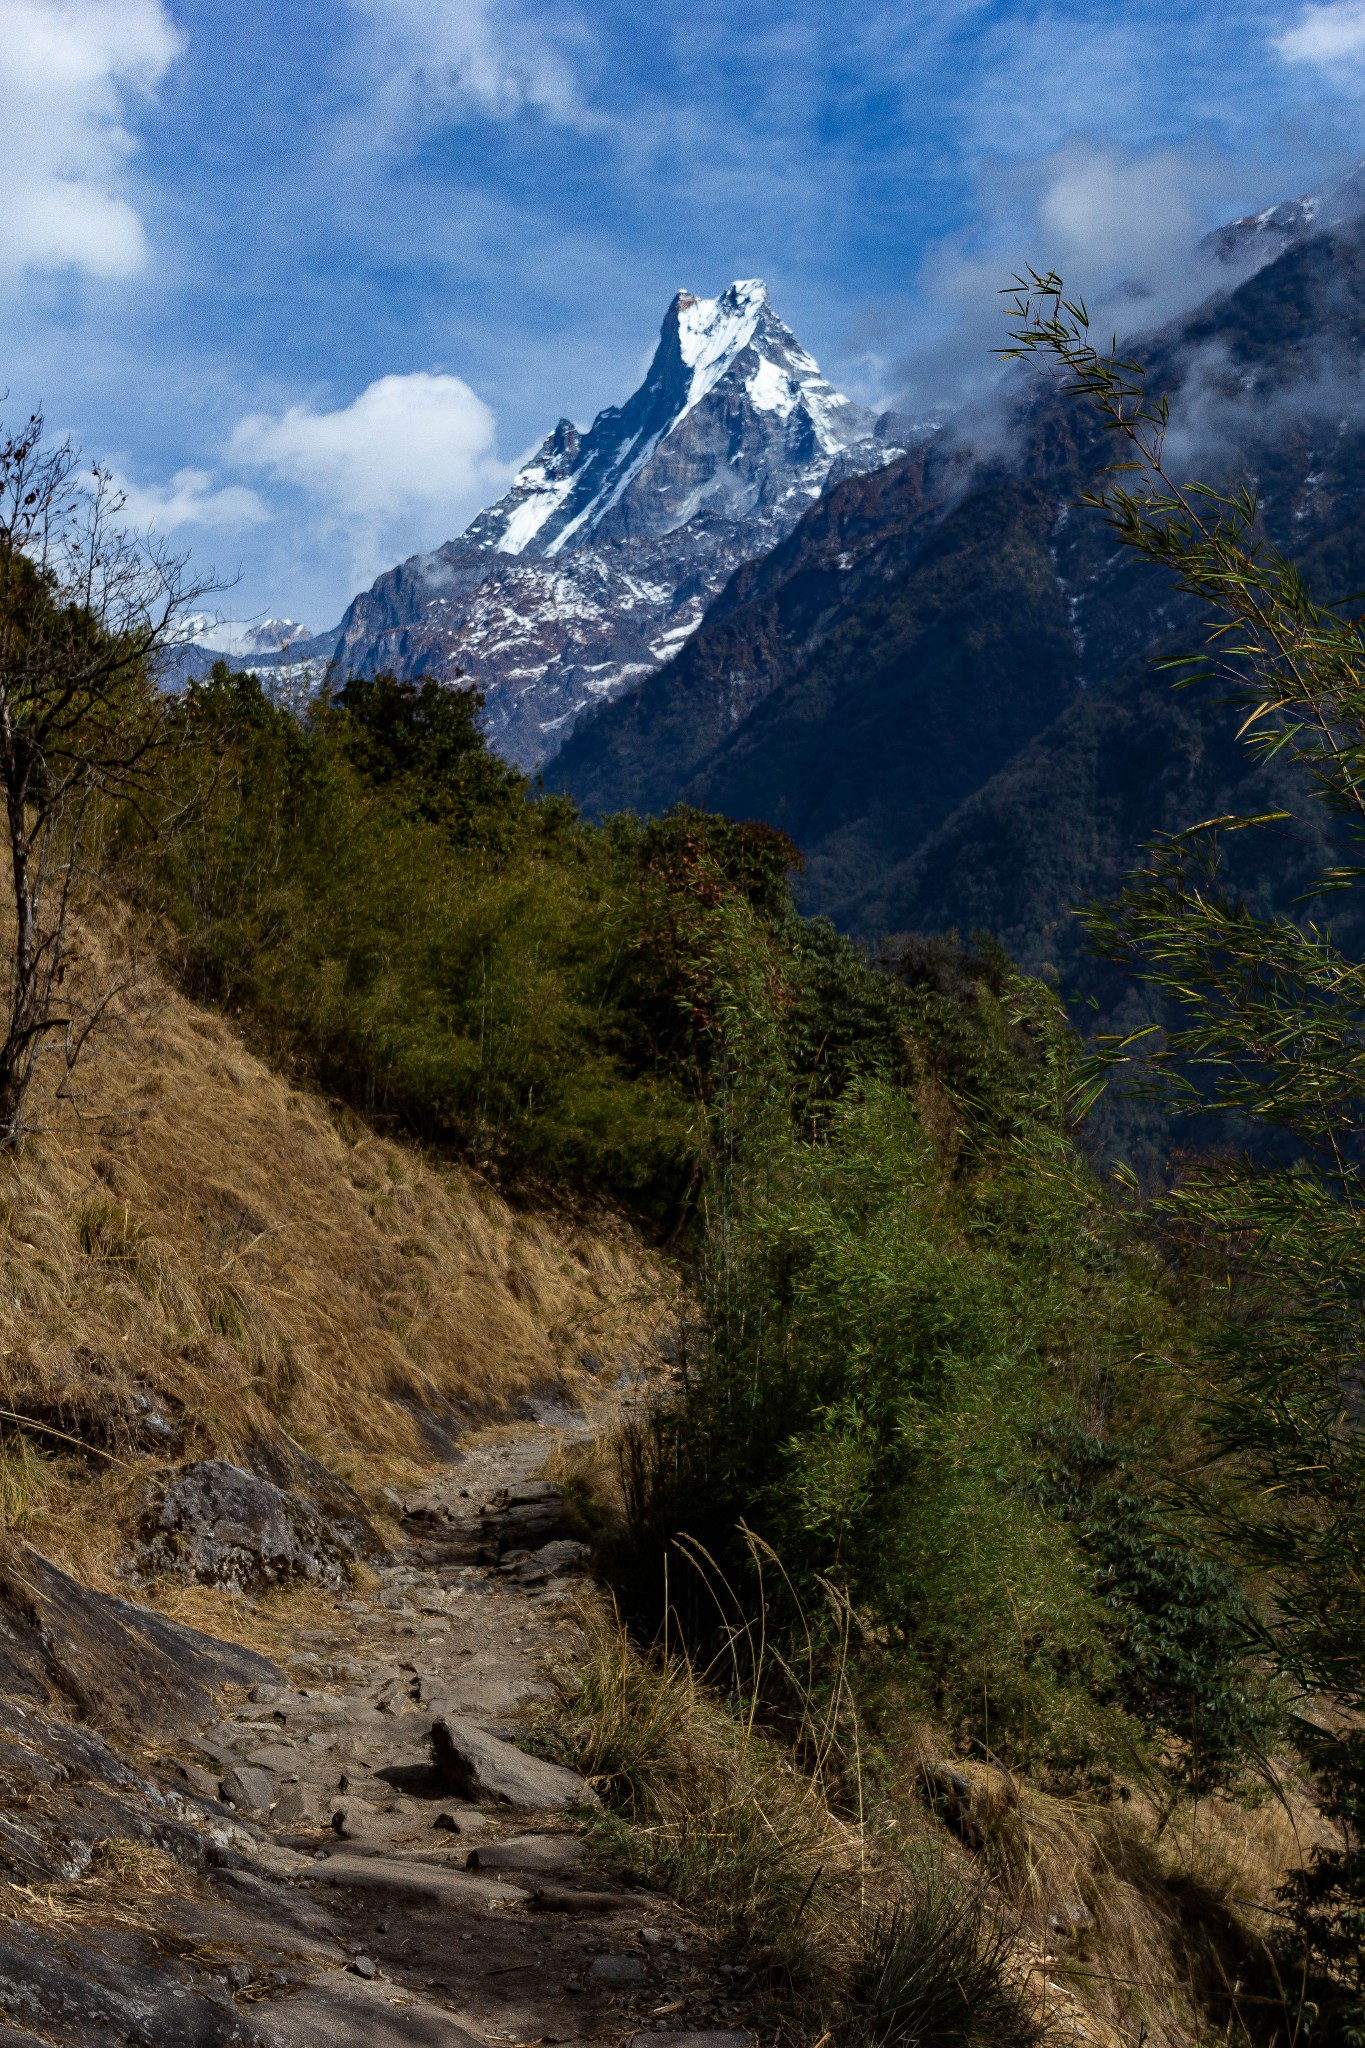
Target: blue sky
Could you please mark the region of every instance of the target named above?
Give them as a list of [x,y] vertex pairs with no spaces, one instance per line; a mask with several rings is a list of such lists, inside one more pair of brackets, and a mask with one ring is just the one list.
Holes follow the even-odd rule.
[[0,378],[10,419],[41,401],[51,423],[118,471],[134,514],[239,582],[219,602],[235,617],[280,610],[323,628],[381,567],[455,533],[561,413],[583,420],[632,388],[675,288],[713,294],[734,276],[766,276],[777,308],[842,386],[870,402],[933,403],[987,370],[997,287],[1022,261],[1055,262],[1092,293],[1122,275],[1175,278],[1196,234],[1226,217],[1287,197],[1365,155],[1365,0],[1165,0],[904,0],[890,7],[724,0],[625,5],[593,0],[0,0]]

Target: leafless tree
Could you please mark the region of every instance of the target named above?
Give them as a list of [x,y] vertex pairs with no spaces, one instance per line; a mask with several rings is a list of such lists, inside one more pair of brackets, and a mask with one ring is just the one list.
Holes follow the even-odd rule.
[[18,1146],[27,1131],[25,1111],[39,1059],[52,1050],[71,1068],[108,998],[96,999],[78,1014],[64,998],[73,893],[94,819],[112,802],[136,800],[175,724],[174,699],[160,689],[190,607],[214,585],[189,579],[186,557],[121,525],[122,499],[106,471],[85,466],[70,442],[53,443],[38,413],[18,433],[0,436],[0,794],[3,798],[13,923],[8,983],[0,1016],[0,1150]]

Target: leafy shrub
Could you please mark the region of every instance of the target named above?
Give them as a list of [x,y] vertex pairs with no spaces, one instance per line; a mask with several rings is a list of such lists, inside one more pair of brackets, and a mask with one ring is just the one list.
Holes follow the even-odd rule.
[[[1108,1325],[1116,1351],[1137,1353],[1152,1301],[1112,1276],[1084,1175],[1064,1150],[1054,1156],[1038,1134],[965,1180],[948,1172],[909,1094],[870,1082],[835,1106],[820,1144],[775,1143],[715,1195],[704,1313],[678,1399],[630,1449],[629,1530],[616,1566],[636,1614],[646,1622],[662,1583],[661,1550],[683,1535],[703,1546],[744,1607],[752,1605],[752,1576],[741,1521],[777,1554],[773,1620],[797,1635],[828,1607],[821,1586],[834,1582],[860,1621],[865,1681],[888,1678],[969,1741],[1062,1770],[1130,1751],[1142,1738],[1116,1707],[1112,1628],[1070,1526],[1019,1484],[1021,1457],[1040,1421],[1068,1412],[1075,1388],[1056,1360],[1085,1355],[1097,1319]],[[691,1627],[704,1632],[716,1613],[707,1594],[674,1571],[669,1594]]]
[[268,704],[254,681],[219,670],[196,692],[190,721],[202,745],[183,754],[162,806],[175,828],[150,839],[131,834],[125,849],[134,886],[171,921],[188,986],[242,1015],[276,1056],[295,1059],[356,1106],[500,1170],[620,1199],[658,1217],[673,1214],[693,1174],[700,1134],[682,1077],[654,1058],[633,997],[640,914],[628,848],[576,823],[567,804],[532,802],[521,779],[486,753],[467,697],[380,680],[352,688],[303,727]]
[[1147,1728],[1172,1742],[1165,1763],[1174,1787],[1195,1792],[1231,1782],[1271,1743],[1283,1723],[1274,1696],[1251,1660],[1257,1637],[1242,1585],[1227,1563],[1202,1551],[1199,1532],[1145,1484],[1118,1446],[1095,1439],[1069,1418],[1043,1425],[1034,1443],[1043,1460],[1036,1495],[1071,1524],[1093,1569],[1095,1590],[1114,1622],[1114,1696]]
[[1288,1981],[1304,1980],[1306,2038],[1311,2042],[1331,2043],[1333,2048],[1360,2048],[1365,2041],[1365,1731],[1358,1727],[1334,1734],[1303,1724],[1299,1742],[1314,1770],[1323,1805],[1340,1829],[1340,1845],[1314,1848],[1305,1867],[1292,1876],[1281,1895],[1293,1929],[1279,1944]]

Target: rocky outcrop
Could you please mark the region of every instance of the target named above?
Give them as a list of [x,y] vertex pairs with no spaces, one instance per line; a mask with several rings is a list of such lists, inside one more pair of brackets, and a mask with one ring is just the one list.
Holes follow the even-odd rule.
[[184,1469],[157,1488],[147,1511],[139,1562],[145,1572],[252,1594],[298,1578],[336,1586],[345,1581],[355,1549],[344,1531],[299,1497],[227,1461],[213,1458]]
[[277,1667],[256,1653],[205,1636],[153,1610],[81,1585],[31,1548],[10,1539],[0,1549],[0,1694],[50,1707],[109,1729],[134,1729],[147,1734],[196,1726],[211,1713],[214,1692],[224,1685],[280,1681]]

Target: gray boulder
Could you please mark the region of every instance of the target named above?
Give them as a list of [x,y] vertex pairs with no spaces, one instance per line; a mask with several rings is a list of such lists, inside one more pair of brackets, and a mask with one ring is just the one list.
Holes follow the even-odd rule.
[[266,1771],[248,1765],[232,1766],[225,1772],[222,1782],[222,1796],[232,1805],[243,1811],[260,1814],[268,1812],[274,1800],[274,1786]]
[[474,1723],[450,1714],[435,1718],[431,1731],[433,1759],[441,1791],[474,1804],[498,1804],[530,1809],[564,1808],[597,1800],[586,1780],[574,1771],[527,1754],[510,1743],[493,1736]]
[[337,1586],[346,1580],[351,1546],[316,1510],[293,1494],[222,1459],[210,1459],[178,1471],[156,1491],[148,1507],[139,1561],[146,1572],[253,1593],[295,1579]]

